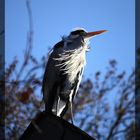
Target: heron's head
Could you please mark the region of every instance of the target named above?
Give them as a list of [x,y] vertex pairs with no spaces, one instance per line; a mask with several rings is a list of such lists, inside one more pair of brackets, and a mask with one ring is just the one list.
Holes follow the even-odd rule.
[[83,44],[83,43],[88,45],[89,41],[91,38],[104,32],[108,30],[101,30],[92,32],[88,32],[83,28],[79,28],[77,29],[76,29],[70,32],[69,37],[68,35],[68,39],[69,41],[74,43],[75,45],[75,43],[81,45],[79,44]]

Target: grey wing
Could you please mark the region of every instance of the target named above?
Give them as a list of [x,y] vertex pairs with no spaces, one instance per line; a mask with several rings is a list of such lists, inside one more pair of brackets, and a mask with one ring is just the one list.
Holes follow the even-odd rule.
[[57,82],[59,78],[59,72],[55,66],[56,63],[54,59],[53,61],[53,54],[51,54],[49,58],[46,66],[45,73],[43,79],[42,87],[43,97],[44,101],[46,102],[49,95],[48,95],[51,91],[53,87]]
[[61,52],[61,48],[55,48],[54,46],[54,49],[52,53],[50,54],[46,67],[43,79],[42,88],[43,95],[43,99],[46,105],[48,111],[51,111],[55,100],[59,91],[58,90],[58,84],[60,81],[61,80],[59,68],[57,66],[56,68],[57,62],[58,61],[53,58],[59,57],[58,56]]

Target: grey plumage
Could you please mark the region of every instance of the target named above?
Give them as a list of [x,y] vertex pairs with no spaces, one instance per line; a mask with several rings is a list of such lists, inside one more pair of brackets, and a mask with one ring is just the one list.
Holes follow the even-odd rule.
[[54,46],[53,50],[50,55],[47,63],[42,86],[43,97],[45,104],[45,109],[46,111],[51,113],[51,112],[58,116],[63,117],[69,107],[71,110],[71,115],[72,113],[72,103],[75,95],[76,95],[82,76],[84,67],[86,63],[86,51],[88,51],[88,47],[87,42],[91,36],[95,35],[95,31],[88,34],[85,30],[81,29],[71,32],[69,36],[65,37],[63,37],[61,41]]

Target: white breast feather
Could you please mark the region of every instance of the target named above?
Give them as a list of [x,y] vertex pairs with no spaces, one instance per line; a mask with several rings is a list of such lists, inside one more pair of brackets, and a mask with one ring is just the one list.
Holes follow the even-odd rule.
[[77,75],[78,72],[83,68],[86,63],[86,59],[85,57],[87,49],[88,51],[88,46],[86,45],[84,46],[83,46],[77,49],[71,50],[63,50],[65,51],[61,54],[60,54],[58,58],[53,58],[56,60],[60,61],[60,63],[55,66],[58,66],[60,69],[60,71],[64,71],[64,74],[68,74],[70,82],[71,81],[73,81]]

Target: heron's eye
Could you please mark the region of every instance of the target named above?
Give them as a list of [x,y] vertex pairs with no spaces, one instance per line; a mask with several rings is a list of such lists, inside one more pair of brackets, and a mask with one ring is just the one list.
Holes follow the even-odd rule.
[[83,36],[86,35],[86,32],[81,32],[82,37]]

